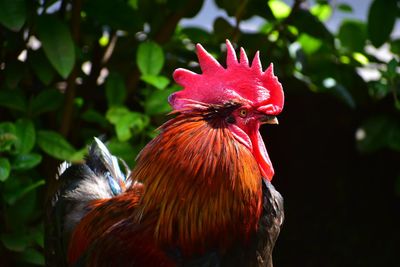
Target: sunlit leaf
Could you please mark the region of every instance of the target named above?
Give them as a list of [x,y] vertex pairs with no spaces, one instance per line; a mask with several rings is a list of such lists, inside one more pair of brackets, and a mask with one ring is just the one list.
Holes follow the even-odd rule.
[[303,33],[303,35],[302,33],[298,39],[299,44],[300,42],[301,47],[305,53],[310,54],[314,53],[315,52],[321,47],[322,43],[322,41],[307,34]]
[[358,52],[354,52],[352,55],[354,59],[358,62],[363,65],[367,65],[369,62],[368,58],[363,54]]
[[164,64],[164,55],[161,47],[157,44],[153,42],[146,42],[140,44],[137,52],[137,64],[140,70],[143,75],[158,75],[160,72]]
[[312,14],[317,17],[318,17],[318,19],[322,21],[326,21],[331,17],[332,13],[332,9],[330,5],[328,4],[316,4],[318,5],[314,5],[310,10],[311,14]]
[[169,83],[169,79],[163,76],[149,75],[144,75],[140,77],[142,78],[141,79],[147,83],[161,90],[166,88]]
[[142,131],[147,124],[148,124],[149,120],[145,115],[137,112],[133,112],[128,109],[124,107],[111,107],[107,112],[106,117],[111,123],[115,125],[116,133],[119,141],[125,141],[129,140],[132,136],[133,132],[137,133]]
[[276,19],[283,19],[287,17],[290,13],[291,9],[286,3],[280,0],[270,0],[269,2],[268,0],[268,5],[271,10],[273,14]]
[[6,27],[13,31],[19,31],[25,23],[26,19],[27,12],[26,11],[27,7],[26,6],[26,0],[0,0],[0,23],[2,24]]
[[37,26],[38,36],[42,44],[45,53],[50,62],[57,71],[63,78],[67,78],[73,68],[75,61],[75,56],[74,43],[69,29],[65,23],[57,18],[52,16],[43,15],[38,18]]

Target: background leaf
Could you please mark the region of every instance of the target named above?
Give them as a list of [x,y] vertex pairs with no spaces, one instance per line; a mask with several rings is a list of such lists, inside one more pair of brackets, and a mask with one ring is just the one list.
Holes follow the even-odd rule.
[[372,43],[376,47],[380,47],[387,40],[393,29],[397,14],[398,10],[397,1],[393,0],[386,0],[388,1],[380,0],[374,0],[371,5],[369,10],[368,21],[368,35]]
[[151,85],[161,90],[166,88],[167,87],[169,83],[169,79],[163,76],[147,75],[142,75],[141,78],[142,80]]
[[122,76],[117,73],[112,73],[107,77],[106,88],[106,95],[109,107],[110,106],[115,106],[122,105],[125,100],[126,96],[126,88]]
[[34,153],[31,153],[27,154],[20,154],[15,157],[12,163],[12,168],[16,170],[27,170],[31,169],[36,166],[41,162],[42,158],[43,157],[39,154]]
[[0,0],[0,23],[2,24],[6,27],[13,31],[19,31],[22,27],[24,24],[26,20],[26,1],[24,0]]
[[8,179],[8,178],[10,174],[10,164],[8,160],[9,159],[4,158],[0,158],[0,181],[3,182]]
[[68,142],[65,138],[58,133],[51,131],[42,130],[38,132],[37,141],[40,148],[45,152],[55,158],[62,160],[68,160],[72,159],[75,153],[77,152],[74,147],[70,144]]
[[16,121],[15,125],[16,135],[18,139],[17,143],[16,144],[16,149],[18,153],[27,153],[31,151],[35,144],[35,141],[36,137],[34,125],[32,121],[28,119],[20,119]]
[[70,32],[68,28],[63,21],[61,21],[55,17],[51,16],[43,15],[38,18],[37,27],[38,35],[42,44],[45,53],[50,62],[57,71],[63,78],[67,78],[73,68],[75,62],[75,58],[74,43]]
[[146,42],[140,44],[137,52],[137,64],[140,70],[143,75],[158,75],[160,72],[164,64],[164,55],[161,47],[157,44],[153,42]]
[[0,90],[0,106],[5,107],[10,109],[24,112],[25,111],[27,106],[27,102],[21,91],[17,90]]

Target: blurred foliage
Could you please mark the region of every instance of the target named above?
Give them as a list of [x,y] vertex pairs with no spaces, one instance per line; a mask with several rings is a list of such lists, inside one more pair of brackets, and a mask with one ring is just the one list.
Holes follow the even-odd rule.
[[[211,31],[201,28],[180,26],[181,19],[194,17],[205,3],[201,0],[116,0],[112,2],[105,0],[0,0],[0,189],[2,202],[0,208],[0,256],[6,265],[44,265],[43,250],[43,224],[44,202],[56,187],[55,174],[57,165],[63,160],[74,162],[82,161],[93,136],[104,136],[112,152],[123,158],[132,166],[138,152],[156,133],[156,128],[166,119],[165,114],[171,111],[166,98],[179,88],[171,80],[171,74],[176,67],[188,67],[199,72],[194,52],[194,44],[200,42],[223,63],[224,61],[224,42],[227,37],[236,45],[245,47],[250,56],[260,49],[263,63],[274,62],[276,75],[282,80],[289,103],[292,95],[303,94],[298,88],[306,87],[316,94],[329,94],[360,115],[355,135],[360,153],[373,153],[384,148],[400,153],[400,77],[399,70],[400,40],[391,37],[395,22],[400,15],[399,0],[372,0],[367,22],[351,19],[342,20],[337,32],[330,31],[324,23],[336,12],[353,13],[352,1],[293,1],[293,7],[280,0],[215,0],[216,5],[227,12],[232,20],[221,17],[216,18]],[[255,15],[265,22],[257,32],[242,31],[241,23]],[[377,56],[376,49],[383,46],[390,50],[390,60],[386,61]],[[376,71],[377,78],[362,79],[360,71]]]

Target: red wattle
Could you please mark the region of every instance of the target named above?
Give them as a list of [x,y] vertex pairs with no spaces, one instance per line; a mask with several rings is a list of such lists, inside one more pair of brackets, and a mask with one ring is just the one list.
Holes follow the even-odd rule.
[[250,136],[253,148],[253,154],[259,165],[260,170],[263,177],[271,181],[274,174],[274,170],[270,159],[261,135],[258,130],[255,133]]

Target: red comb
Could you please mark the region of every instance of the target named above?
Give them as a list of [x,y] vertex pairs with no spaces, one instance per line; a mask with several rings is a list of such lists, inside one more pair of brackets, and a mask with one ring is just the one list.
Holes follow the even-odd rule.
[[282,87],[276,76],[274,76],[272,63],[263,73],[258,50],[250,66],[247,56],[243,48],[240,49],[240,61],[237,60],[236,54],[229,40],[226,41],[227,55],[227,68],[222,67],[200,44],[197,44],[197,54],[202,74],[198,74],[185,69],[179,69],[175,70],[173,77],[178,84],[184,87],[184,89],[171,95],[169,101],[172,107],[176,110],[182,109],[199,102],[207,104],[222,104],[230,101],[234,101],[240,103],[249,104],[261,111],[268,114],[277,114],[283,109],[284,97]]

